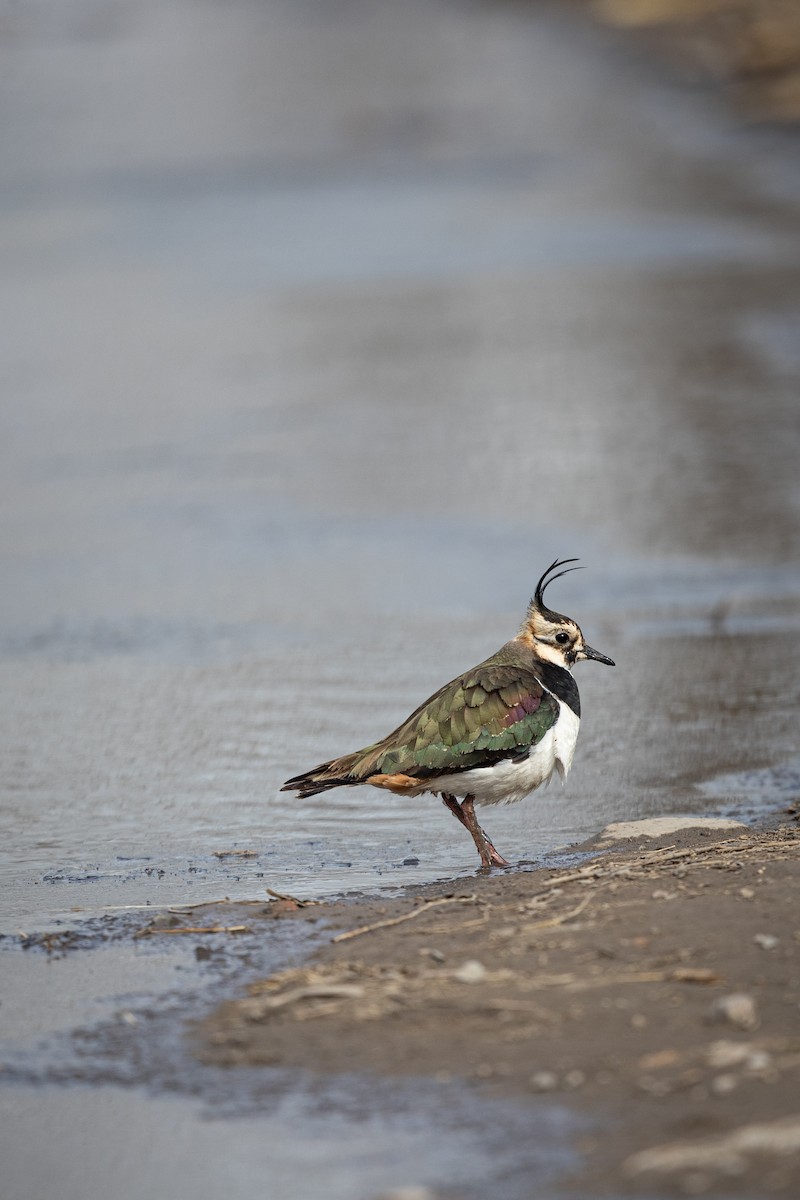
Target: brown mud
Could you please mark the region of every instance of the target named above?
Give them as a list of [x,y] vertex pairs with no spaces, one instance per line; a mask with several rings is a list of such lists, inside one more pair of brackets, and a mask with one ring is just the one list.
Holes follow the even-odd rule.
[[[198,1058],[214,1066],[302,1068],[314,1072],[430,1077],[444,1085],[459,1081],[486,1098],[508,1096],[532,1104],[544,1094],[589,1119],[576,1141],[583,1167],[559,1183],[568,1194],[656,1194],[795,1195],[800,1185],[800,881],[796,814],[789,813],[771,828],[684,829],[661,836],[595,845],[592,856],[577,866],[483,875],[459,884],[433,884],[398,899],[365,898],[316,905],[275,898],[268,920],[323,924],[331,936],[305,965],[259,979],[196,1025],[191,1036]],[[231,918],[214,913],[210,925],[219,928]],[[192,916],[187,933],[203,925]]]

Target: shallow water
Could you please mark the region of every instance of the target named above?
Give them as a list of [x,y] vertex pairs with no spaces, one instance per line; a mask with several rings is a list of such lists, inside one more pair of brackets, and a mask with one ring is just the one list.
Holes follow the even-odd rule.
[[[51,1155],[69,1162],[75,1139],[92,1144],[99,1128],[109,1121],[122,1128],[136,1128],[149,1152],[142,1162],[140,1142],[121,1148],[101,1141],[78,1174],[69,1173],[59,1194],[66,1200],[102,1194],[112,1176],[119,1200],[137,1200],[163,1192],[212,1200],[223,1190],[242,1197],[268,1185],[272,1200],[353,1200],[381,1195],[394,1188],[442,1190],[471,1200],[491,1192],[501,1200],[523,1198],[530,1179],[536,1177],[542,1187],[577,1163],[566,1142],[579,1130],[571,1115],[552,1105],[540,1105],[538,1113],[522,1112],[514,1104],[466,1102],[455,1086],[435,1085],[428,1081],[394,1082],[369,1081],[371,1093],[354,1106],[353,1090],[364,1089],[364,1082],[346,1078],[331,1089],[314,1080],[312,1094],[298,1095],[297,1085],[276,1103],[274,1079],[269,1079],[269,1110],[240,1114],[204,1112],[200,1103],[144,1095],[136,1091],[105,1088],[71,1093],[62,1089],[15,1089],[12,1103],[2,1103],[4,1132],[0,1135],[8,1150],[34,1120],[56,1130],[48,1157],[14,1155],[7,1183],[20,1198],[48,1194],[52,1183]],[[436,1122],[437,1136],[431,1139],[431,1122]],[[67,1114],[69,1133],[62,1136]]]
[[[474,871],[474,847],[436,799],[342,790],[301,803],[278,790],[285,777],[383,734],[440,684],[490,653],[515,632],[534,582],[553,557],[579,555],[589,569],[557,582],[549,596],[618,667],[579,667],[584,719],[571,778],[522,804],[484,814],[495,843],[515,864],[582,840],[613,820],[688,810],[755,814],[796,797],[800,523],[798,167],[796,139],[745,129],[587,27],[544,8],[447,2],[316,4],[143,5],[45,2],[7,13],[0,72],[0,252],[4,326],[0,515],[0,931],[61,928],[110,909],[262,895],[267,887],[304,896],[403,886]],[[174,1142],[160,1145],[162,1180],[174,1196],[202,1197],[220,1143],[241,1168],[228,1193],[249,1196],[268,1156],[286,1196],[368,1196],[401,1183],[481,1185],[498,1155],[508,1164],[509,1198],[548,1178],[499,1110],[485,1139],[444,1141],[433,1093],[424,1130],[380,1088],[369,1127],[311,1114],[298,1080],[285,1091],[283,1116],[208,1123],[199,1101],[43,1086],[61,1051],[46,1036],[105,1028],[115,1012],[205,990],[209,981],[176,950],[162,961],[119,953],[45,963],[7,952],[4,1044],[32,1054],[39,1073],[4,1094],[17,1199],[104,1195],[106,1172],[122,1162],[131,1200],[156,1186],[135,1149],[175,1127]],[[290,1122],[318,1156],[298,1183]],[[106,1081],[98,1039],[86,1040],[87,1076]],[[187,1076],[169,1081],[152,1068],[151,1089],[196,1094]],[[337,1142],[346,1126],[354,1154],[344,1163]],[[37,1130],[62,1130],[45,1154]],[[412,1180],[397,1164],[426,1164]]]
[[[313,897],[374,888],[390,888],[473,872],[477,864],[472,843],[433,796],[400,799],[373,789],[341,789],[301,802],[278,788],[291,773],[393,727],[439,677],[448,678],[461,664],[477,661],[503,638],[499,620],[494,644],[480,636],[480,622],[433,616],[421,623],[395,618],[391,640],[367,627],[358,643],[345,632],[329,639],[323,664],[306,645],[260,647],[249,661],[205,647],[199,655],[162,655],[157,646],[121,655],[61,639],[62,659],[53,657],[53,645],[5,660],[0,671],[17,702],[4,715],[4,738],[11,764],[0,831],[4,840],[3,931],[39,928],[73,914],[129,905],[161,905],[264,895],[266,888]],[[776,766],[760,768],[760,781],[788,771],[781,758],[792,750],[791,714],[783,710],[782,675],[760,683],[757,713],[749,715],[751,743],[735,719],[720,720],[719,696],[734,695],[759,646],[767,653],[795,622],[775,602],[775,579],[739,571],[741,616],[724,617],[730,631],[717,627],[730,572],[685,585],[677,615],[657,615],[665,593],[658,579],[647,597],[646,580],[631,580],[629,610],[652,613],[623,631],[618,617],[598,613],[588,637],[618,658],[616,672],[586,664],[579,671],[585,714],[574,769],[565,785],[557,781],[519,805],[495,807],[481,819],[512,862],[538,861],[544,853],[584,840],[610,821],[674,811],[723,811],[753,816],[775,807],[784,796],[761,785],[756,798],[749,774],[728,776],[724,768],[766,762],[773,744]],[[691,709],[681,687],[697,662],[705,668],[692,682]],[[415,657],[426,644],[437,649],[422,664]],[[739,626],[752,626],[750,643],[742,644]],[[680,739],[672,712],[677,704],[680,713]],[[300,699],[313,695],[311,715]]]
[[[261,921],[237,936],[213,935],[203,938],[201,954],[196,939],[176,939],[178,945],[130,938],[137,924],[132,913],[84,922],[75,941],[51,948],[3,946],[6,970],[0,983],[6,1033],[0,1039],[4,1086],[0,1101],[0,1150],[4,1163],[4,1187],[16,1198],[50,1195],[56,1175],[60,1197],[102,1196],[113,1176],[115,1195],[130,1200],[165,1189],[202,1198],[217,1195],[223,1177],[234,1196],[245,1195],[268,1179],[271,1198],[370,1197],[401,1187],[426,1188],[471,1199],[492,1192],[505,1200],[522,1198],[532,1177],[544,1188],[578,1161],[570,1142],[590,1123],[549,1101],[522,1106],[491,1096],[450,1076],[385,1080],[367,1075],[317,1076],[274,1068],[218,1068],[193,1057],[191,1027],[236,986],[301,959],[326,939],[325,926]],[[30,1138],[34,1127],[53,1131],[42,1148]],[[247,921],[249,908],[235,915]]]

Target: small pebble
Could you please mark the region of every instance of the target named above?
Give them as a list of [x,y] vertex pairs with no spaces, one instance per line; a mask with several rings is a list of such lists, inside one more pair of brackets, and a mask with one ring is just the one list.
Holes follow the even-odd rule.
[[381,1194],[377,1200],[436,1200],[436,1194],[429,1188],[422,1186],[404,1186]]
[[482,982],[487,977],[487,971],[483,964],[477,960],[467,960],[454,972],[453,978],[459,982],[470,984],[474,984]]
[[736,1077],[731,1074],[721,1074],[713,1079],[710,1085],[710,1089],[713,1095],[720,1097],[728,1095],[735,1090],[737,1083]]
[[746,1069],[751,1072],[758,1073],[768,1072],[772,1067],[772,1055],[765,1051],[761,1050],[757,1050],[748,1054],[745,1063]]
[[553,1072],[542,1070],[534,1073],[530,1078],[529,1082],[532,1089],[537,1092],[546,1092],[555,1090],[558,1085],[558,1078]]
[[779,945],[779,939],[775,935],[764,933],[757,933],[753,939],[754,943],[764,950],[773,950]]
[[573,1069],[566,1073],[563,1081],[564,1087],[570,1090],[574,1090],[578,1089],[584,1085],[586,1081],[586,1076],[584,1072],[578,1069]]
[[753,1052],[749,1043],[738,1043],[725,1040],[719,1040],[712,1043],[706,1051],[706,1058],[709,1066],[715,1069],[725,1070],[745,1063]]
[[445,963],[445,956],[443,952],[436,948],[422,947],[419,951],[420,956],[428,957],[433,961],[439,964]]
[[733,993],[717,998],[709,1009],[709,1019],[716,1022],[727,1023],[741,1029],[748,1030],[756,1028],[759,1022],[756,1004],[752,996],[745,993]]
[[743,887],[739,889],[739,896],[747,900],[752,900],[755,896],[755,889],[748,887]]

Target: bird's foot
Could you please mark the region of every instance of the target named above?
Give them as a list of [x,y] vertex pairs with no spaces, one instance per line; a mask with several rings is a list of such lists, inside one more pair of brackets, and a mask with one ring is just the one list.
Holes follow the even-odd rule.
[[481,863],[484,868],[491,870],[493,866],[506,867],[510,865],[499,853],[484,830],[479,826],[474,811],[474,797],[469,793],[460,804],[454,796],[444,794],[442,798],[444,803],[470,832],[481,859]]
[[484,851],[489,861],[484,861],[484,853],[480,853],[483,865],[488,866],[491,870],[491,866],[507,867],[511,864],[502,857],[496,849],[488,836],[483,829],[480,829],[480,833],[483,839],[484,845]]

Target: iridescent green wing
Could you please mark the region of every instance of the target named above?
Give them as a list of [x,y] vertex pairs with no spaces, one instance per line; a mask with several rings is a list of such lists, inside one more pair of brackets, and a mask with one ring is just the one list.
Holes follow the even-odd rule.
[[558,717],[559,704],[530,671],[520,666],[489,662],[476,668],[447,685],[427,701],[401,726],[380,743],[366,749],[353,765],[352,774],[362,778],[375,773],[388,774],[401,773],[420,778],[489,765],[503,758],[512,757],[539,742]]

